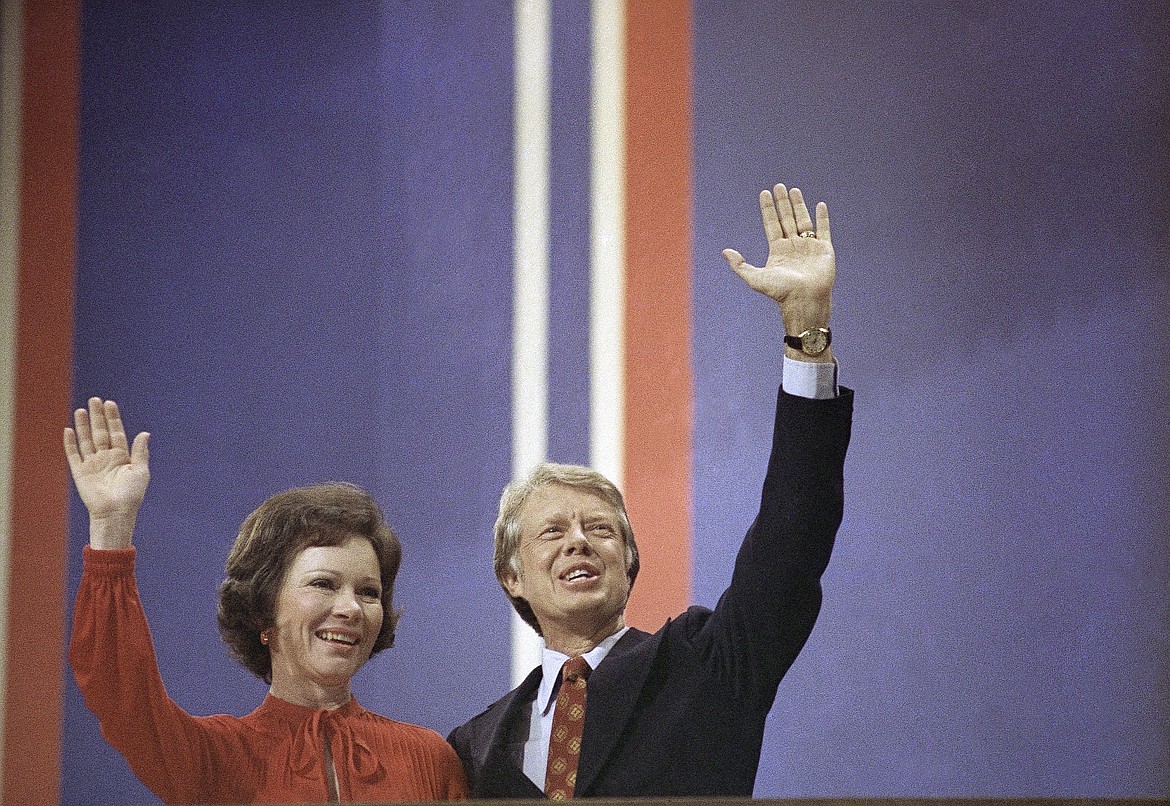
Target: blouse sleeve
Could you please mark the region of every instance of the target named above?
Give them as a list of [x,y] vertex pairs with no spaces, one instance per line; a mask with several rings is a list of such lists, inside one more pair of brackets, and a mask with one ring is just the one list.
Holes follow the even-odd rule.
[[140,602],[134,576],[135,549],[95,550],[87,546],[84,550],[83,574],[75,605],[69,658],[79,687],[90,710],[98,717],[104,738],[122,754],[140,780],[166,802],[197,802],[202,799],[200,789],[209,763],[206,730],[201,720],[188,714],[169,698],[159,672],[148,625]]

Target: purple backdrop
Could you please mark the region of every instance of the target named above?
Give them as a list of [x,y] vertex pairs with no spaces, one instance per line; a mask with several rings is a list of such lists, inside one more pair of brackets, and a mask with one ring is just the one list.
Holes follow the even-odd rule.
[[[152,430],[153,482],[139,522],[140,585],[171,695],[192,713],[248,713],[265,690],[226,657],[215,630],[214,594],[236,526],[257,503],[279,489],[329,478],[351,479],[377,494],[405,545],[398,595],[404,614],[396,647],[376,660],[357,681],[357,697],[371,709],[445,731],[480,705],[466,683],[480,675],[487,690],[500,690],[508,680],[507,604],[490,573],[490,532],[499,491],[510,475],[508,358],[511,282],[511,18],[471,2],[401,8],[362,3],[250,4],[86,4],[84,23],[81,226],[76,399],[98,392],[121,400],[130,428]],[[153,801],[104,742],[69,679],[62,798],[69,804]],[[73,514],[73,579],[86,533],[79,503]]]
[[[744,291],[718,255],[725,245],[762,257],[755,194],[780,179],[830,201],[840,269],[834,326],[844,381],[859,390],[846,519],[826,582],[826,609],[809,645],[779,691],[757,783],[757,796],[1170,795],[1168,414],[1167,55],[1170,14],[1163,5],[999,3],[976,12],[959,3],[852,5],[707,1],[695,3],[695,600],[712,604],[727,579],[735,547],[757,500],[779,361],[778,323],[769,303]],[[139,522],[140,582],[170,693],[192,713],[248,712],[264,694],[219,648],[213,594],[237,523],[275,489],[327,478],[350,478],[378,494],[405,543],[400,642],[361,675],[356,693],[367,707],[447,732],[508,687],[508,605],[490,573],[490,526],[510,459],[511,19],[507,3],[125,4],[93,1],[84,12],[76,400],[97,392],[122,401],[130,428],[152,430],[153,485]],[[553,298],[551,452],[562,460],[585,459],[588,21],[579,3],[554,3]],[[80,804],[152,801],[101,736],[68,678],[62,802]],[[73,585],[86,532],[79,504],[73,514]]]
[[[1170,792],[1167,592],[1170,588],[1170,510],[1167,486],[1167,160],[1167,8],[1143,4],[996,3],[969,10],[967,4],[765,4],[719,1],[696,6],[696,360],[697,364],[696,533],[732,532],[754,492],[735,483],[759,468],[771,381],[743,351],[774,343],[776,322],[764,316],[767,303],[742,296],[713,253],[724,244],[762,248],[760,238],[744,228],[753,192],[776,176],[830,201],[839,260],[834,339],[845,382],[858,388],[858,408],[848,473],[847,516],[826,582],[826,604],[817,632],[779,691],[756,792],[789,795],[1165,795]],[[729,542],[697,540],[697,599],[713,602],[732,562]]]

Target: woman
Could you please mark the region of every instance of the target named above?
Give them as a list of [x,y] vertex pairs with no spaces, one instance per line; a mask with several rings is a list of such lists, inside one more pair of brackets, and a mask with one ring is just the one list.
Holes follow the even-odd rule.
[[397,617],[391,605],[401,548],[374,501],[357,487],[337,483],[293,490],[270,498],[245,520],[230,554],[219,600],[219,630],[241,663],[271,686],[263,704],[247,716],[192,717],[168,698],[161,679],[134,581],[132,531],[149,482],[148,433],[140,433],[129,447],[116,403],[91,397],[88,408],[75,411],[75,429],[64,429],[64,450],[79,494],[90,514],[90,538],[75,609],[70,658],[79,687],[101,723],[104,736],[126,758],[136,775],[164,801],[175,803],[329,802],[464,799],[467,789],[460,762],[446,742],[434,731],[390,720],[365,710],[351,697],[350,680],[372,654],[392,645]]

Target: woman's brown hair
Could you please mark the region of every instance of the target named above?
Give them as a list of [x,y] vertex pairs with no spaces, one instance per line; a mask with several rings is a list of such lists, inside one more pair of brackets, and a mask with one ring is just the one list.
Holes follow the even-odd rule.
[[393,645],[400,613],[393,610],[393,586],[401,561],[401,543],[385,521],[381,508],[367,492],[352,484],[333,482],[290,490],[270,497],[244,520],[226,563],[226,577],[220,586],[217,612],[220,634],[237,660],[266,683],[271,683],[271,658],[268,647],[260,642],[260,632],[273,625],[276,596],[290,565],[304,548],[340,545],[354,534],[369,540],[379,561],[383,622],[370,656]]

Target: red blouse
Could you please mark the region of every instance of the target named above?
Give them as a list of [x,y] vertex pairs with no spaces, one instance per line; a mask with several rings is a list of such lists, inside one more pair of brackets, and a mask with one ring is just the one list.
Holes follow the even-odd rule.
[[328,741],[336,772],[338,793],[342,802],[411,801],[465,799],[468,793],[461,763],[448,743],[432,730],[387,719],[362,708],[354,699],[336,710],[314,710],[268,695],[259,708],[243,718],[226,715],[199,717],[188,714],[170,699],[163,685],[134,578],[135,548],[96,551],[85,547],[83,573],[75,607],[70,659],[78,685],[90,709],[98,716],[104,737],[124,756],[139,779],[166,803],[262,803],[323,802],[328,800],[324,747]]

